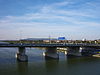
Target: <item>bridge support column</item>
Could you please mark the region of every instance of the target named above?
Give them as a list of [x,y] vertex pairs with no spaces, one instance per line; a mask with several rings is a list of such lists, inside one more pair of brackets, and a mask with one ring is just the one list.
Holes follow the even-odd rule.
[[25,53],[25,47],[19,47],[18,53],[16,55],[17,60],[20,61],[25,62],[23,61],[28,61],[28,57]]
[[68,50],[67,55],[70,56],[82,56],[80,47],[68,47],[67,50]]
[[97,50],[99,48],[89,47],[81,47],[82,49],[82,55],[85,56],[91,56],[98,53]]
[[59,55],[58,55],[56,47],[49,47],[46,49],[45,56],[46,58],[57,59],[59,58]]

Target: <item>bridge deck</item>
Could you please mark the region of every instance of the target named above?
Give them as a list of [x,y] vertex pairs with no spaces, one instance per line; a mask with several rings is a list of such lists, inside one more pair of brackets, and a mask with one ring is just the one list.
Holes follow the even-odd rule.
[[68,44],[70,43],[62,44],[26,44],[19,43],[15,44],[0,44],[0,47],[96,47],[100,48],[100,44]]

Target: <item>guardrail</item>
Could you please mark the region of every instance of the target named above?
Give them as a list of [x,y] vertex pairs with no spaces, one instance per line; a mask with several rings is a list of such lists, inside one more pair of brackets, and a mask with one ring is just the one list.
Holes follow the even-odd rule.
[[45,44],[40,43],[42,44],[29,44],[21,43],[17,43],[15,44],[0,44],[0,47],[79,47],[83,46],[90,47],[100,47],[100,44],[88,44],[82,43],[84,44],[77,44],[79,43],[75,44],[67,43],[56,44],[58,43]]

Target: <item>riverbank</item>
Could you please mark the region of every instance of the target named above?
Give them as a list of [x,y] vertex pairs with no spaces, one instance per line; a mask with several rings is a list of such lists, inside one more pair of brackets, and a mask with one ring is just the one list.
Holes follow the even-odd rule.
[[94,57],[100,57],[100,54],[96,54],[94,55],[92,56]]

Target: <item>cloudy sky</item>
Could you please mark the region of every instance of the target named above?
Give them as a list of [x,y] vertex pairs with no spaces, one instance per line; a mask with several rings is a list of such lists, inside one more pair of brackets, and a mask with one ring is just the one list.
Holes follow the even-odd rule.
[[84,39],[82,38],[91,39],[100,39],[100,0],[0,0],[0,40],[5,39],[13,39],[32,38],[39,37],[41,38],[50,36],[53,37],[65,36],[68,39]]

